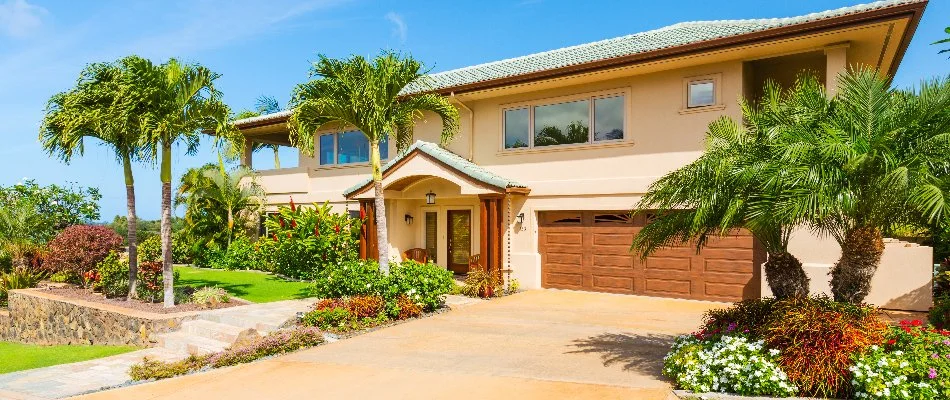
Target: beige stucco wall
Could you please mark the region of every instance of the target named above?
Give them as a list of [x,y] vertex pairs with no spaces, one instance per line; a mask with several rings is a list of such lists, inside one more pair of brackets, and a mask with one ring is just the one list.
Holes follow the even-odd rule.
[[[867,303],[889,309],[926,311],[932,306],[933,248],[894,239],[885,239],[885,249],[878,269],[871,283],[871,291],[866,299]],[[794,232],[789,245],[789,251],[803,262],[803,267],[810,280],[810,293],[815,294],[831,295],[830,274],[831,269],[840,256],[840,248],[835,240],[829,237],[820,237],[804,230]],[[765,280],[764,270],[762,274],[762,297],[768,297],[772,294]]]

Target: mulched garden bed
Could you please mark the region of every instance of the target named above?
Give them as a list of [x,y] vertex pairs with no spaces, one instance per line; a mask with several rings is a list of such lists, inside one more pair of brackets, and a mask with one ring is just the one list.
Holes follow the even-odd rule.
[[76,287],[66,286],[64,287],[46,287],[49,293],[67,298],[111,305],[128,309],[148,312],[160,314],[166,314],[204,310],[226,308],[248,304],[250,303],[234,298],[228,303],[222,303],[212,307],[206,307],[191,303],[179,304],[172,308],[165,308],[162,303],[150,303],[137,300],[127,301],[123,298],[118,298],[110,299],[99,293],[90,292],[89,290]]

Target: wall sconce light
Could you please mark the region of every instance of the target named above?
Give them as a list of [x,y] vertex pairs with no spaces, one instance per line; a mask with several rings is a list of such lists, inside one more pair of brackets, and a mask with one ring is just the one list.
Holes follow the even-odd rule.
[[525,215],[522,211],[522,213],[517,214],[516,219],[518,224],[523,224],[524,222]]
[[410,214],[406,213],[404,219],[407,225],[411,225],[414,218],[413,218]]
[[435,204],[436,194],[434,193],[430,190],[425,196],[427,205],[431,205]]

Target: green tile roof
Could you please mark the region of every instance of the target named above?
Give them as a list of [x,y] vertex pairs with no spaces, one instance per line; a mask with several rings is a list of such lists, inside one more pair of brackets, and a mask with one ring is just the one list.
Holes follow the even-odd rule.
[[[470,161],[447,150],[434,143],[419,140],[397,156],[391,160],[382,168],[383,174],[414,151],[417,150],[430,156],[442,162],[461,173],[477,181],[500,189],[513,188],[524,188],[527,187],[515,181],[504,178],[475,164]],[[344,191],[344,196],[349,196],[373,181],[370,177]]]
[[429,89],[418,86],[407,87],[402,93],[409,94],[425,90],[437,90],[576,65],[588,63],[707,41],[788,26],[908,4],[923,2],[925,0],[887,0],[858,5],[793,17],[764,19],[730,20],[683,22],[658,29],[519,57],[472,66],[429,75]]
[[[792,17],[764,19],[723,20],[684,22],[649,31],[512,58],[428,75],[428,83],[424,85],[409,85],[400,93],[411,94],[423,91],[451,89],[455,87],[534,73],[544,71],[677,47],[713,40],[866,12],[922,2],[927,0],[884,0]],[[291,114],[291,110],[235,121],[238,126],[260,123],[282,122]]]

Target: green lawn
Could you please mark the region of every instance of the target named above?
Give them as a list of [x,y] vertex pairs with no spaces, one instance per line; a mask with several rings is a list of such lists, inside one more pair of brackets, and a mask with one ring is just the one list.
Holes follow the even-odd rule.
[[311,284],[307,282],[301,282],[289,281],[273,275],[254,271],[235,271],[200,269],[192,267],[178,266],[175,270],[179,272],[180,277],[176,285],[184,285],[198,288],[208,286],[216,286],[227,290],[230,294],[255,303],[262,303],[293,299],[299,299],[309,297]]
[[0,374],[23,370],[83,361],[115,355],[137,350],[135,346],[105,346],[71,345],[45,346],[4,342],[0,342]]

